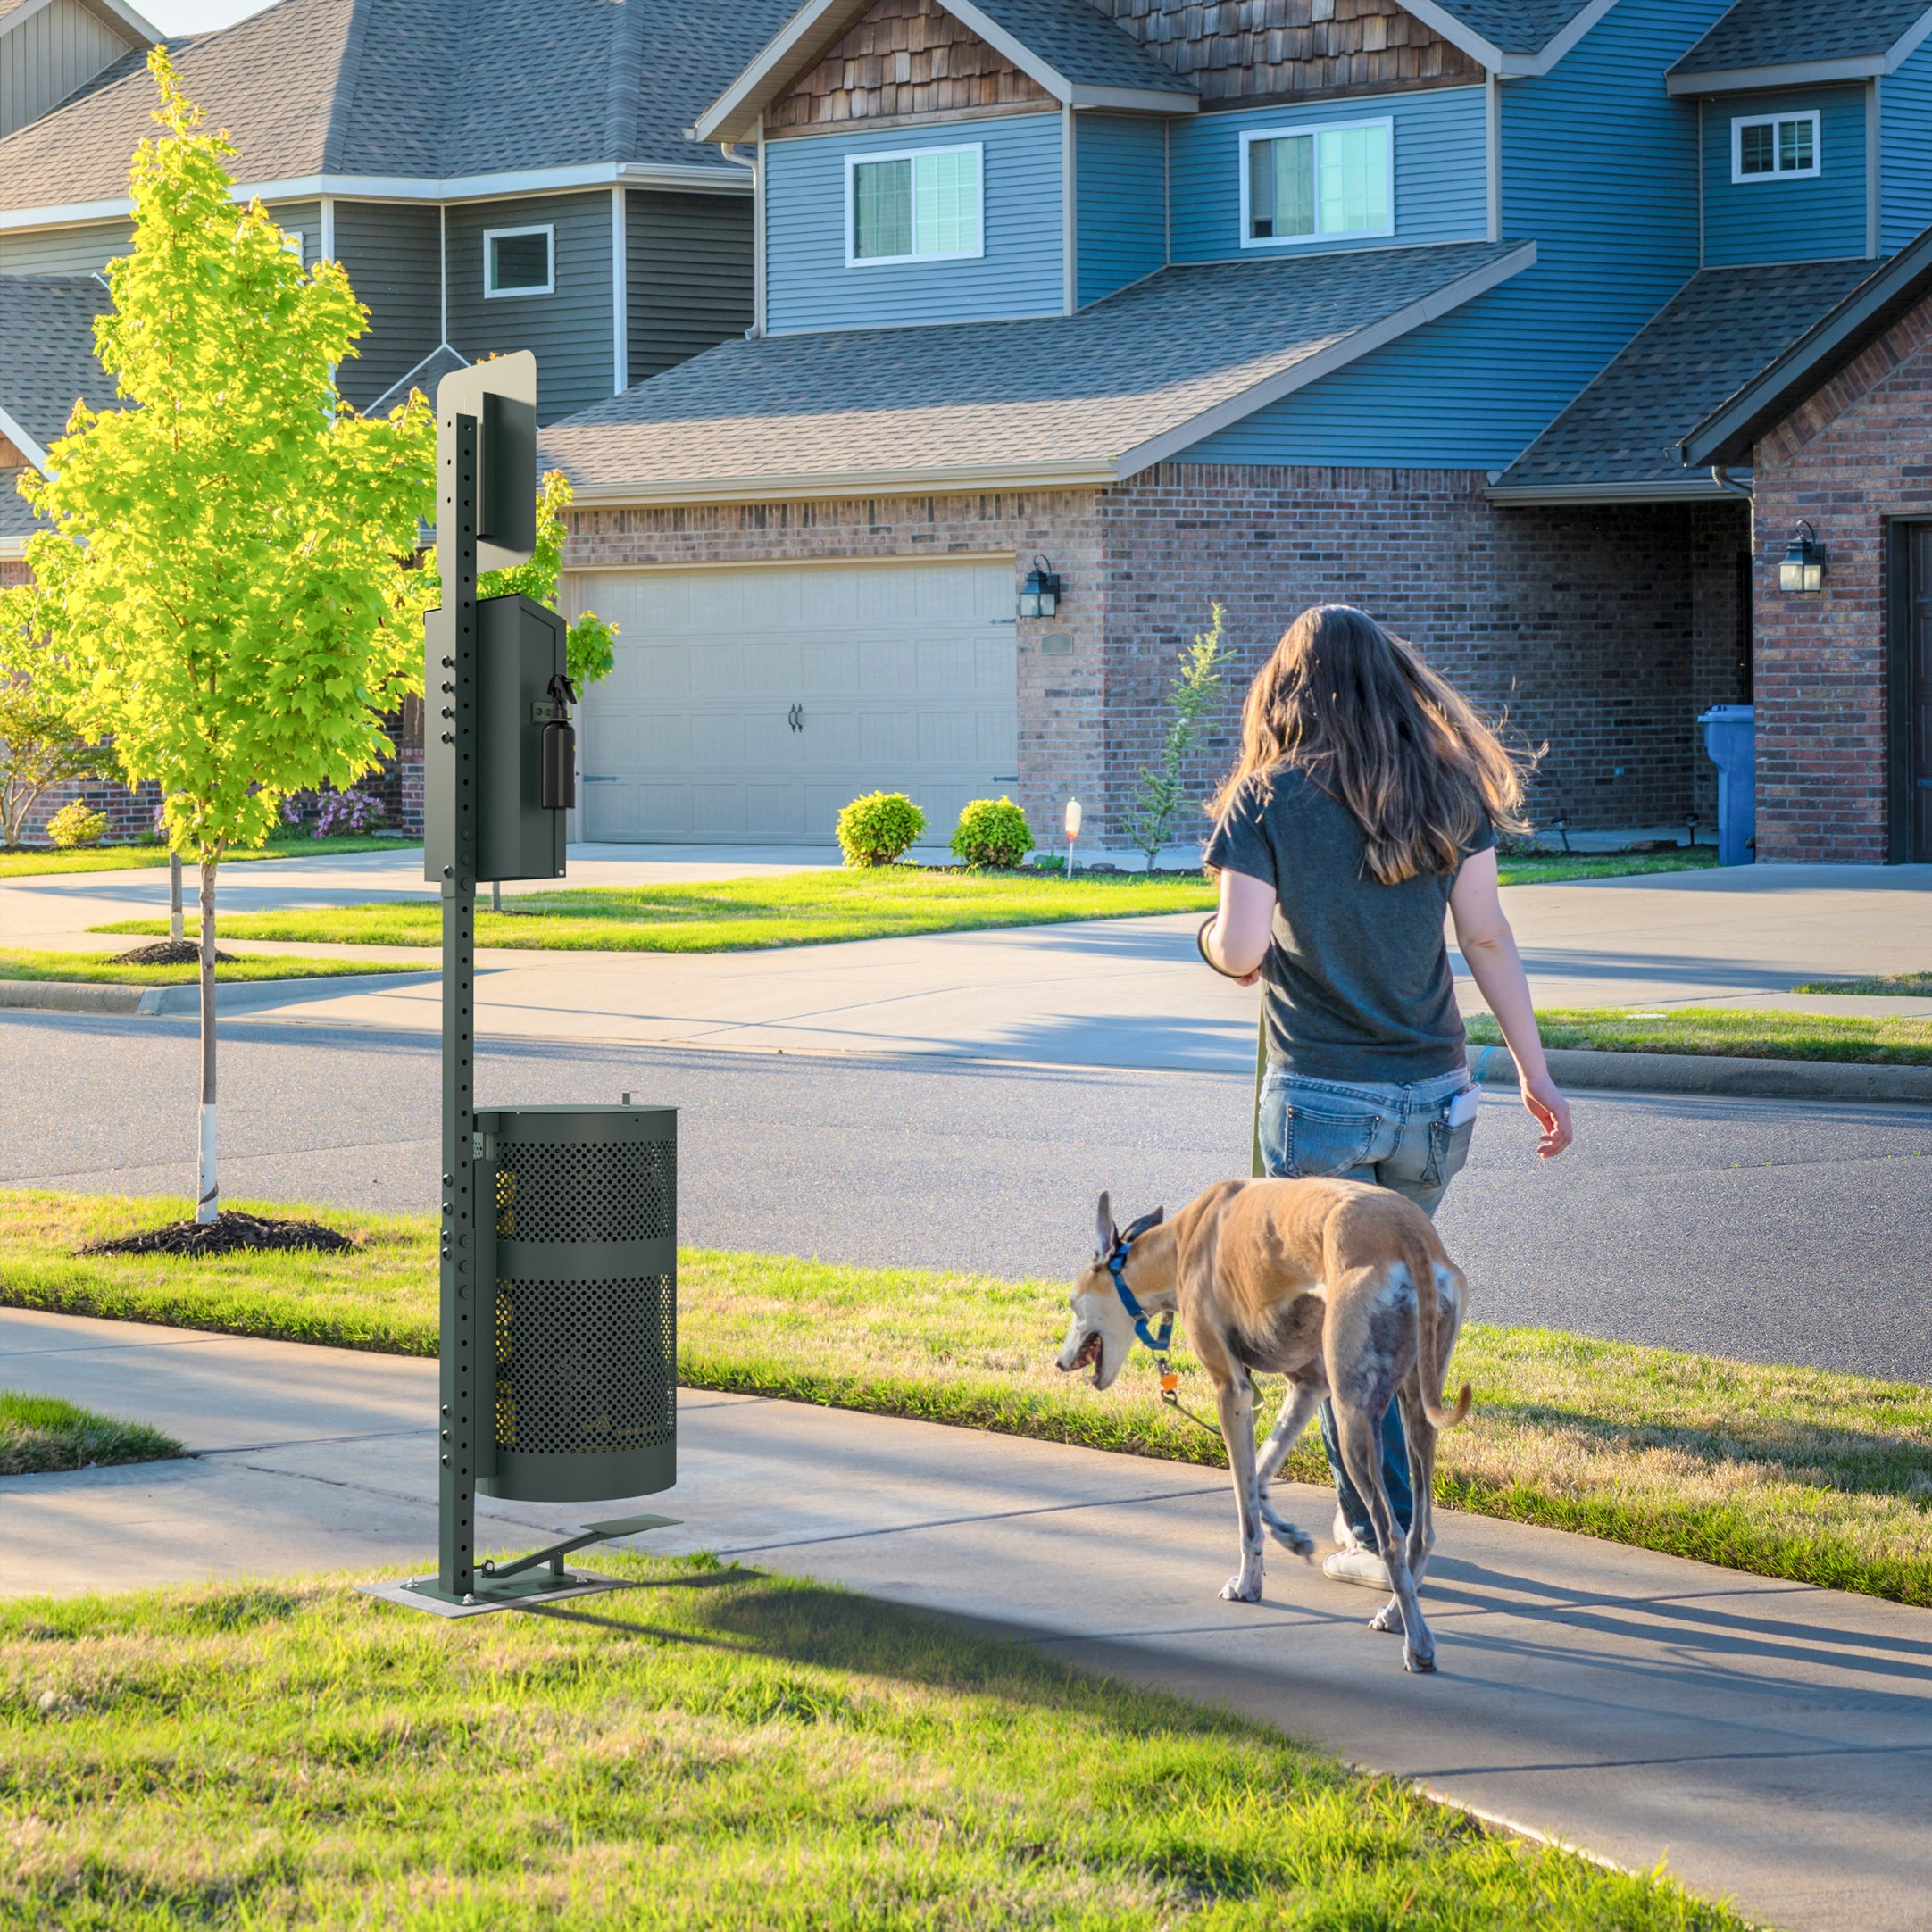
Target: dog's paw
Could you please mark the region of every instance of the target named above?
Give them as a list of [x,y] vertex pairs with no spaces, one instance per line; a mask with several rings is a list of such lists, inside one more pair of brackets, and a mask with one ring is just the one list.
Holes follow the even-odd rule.
[[1399,1599],[1393,1598],[1370,1620],[1369,1627],[1373,1631],[1387,1634],[1404,1634],[1404,1621]]
[[1415,1674],[1434,1674],[1437,1669],[1434,1651],[1420,1652],[1405,1643],[1403,1652],[1404,1670]]
[[1245,1571],[1230,1578],[1219,1593],[1221,1600],[1251,1603],[1260,1601],[1262,1593],[1262,1578],[1258,1573],[1251,1578]]
[[1292,1523],[1264,1508],[1263,1515],[1269,1529],[1278,1542],[1294,1554],[1312,1561],[1316,1548],[1313,1539]]

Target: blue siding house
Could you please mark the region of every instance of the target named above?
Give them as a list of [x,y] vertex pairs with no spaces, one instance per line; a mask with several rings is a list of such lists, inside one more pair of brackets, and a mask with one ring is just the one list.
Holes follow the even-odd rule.
[[[744,702],[795,721],[774,743],[798,766],[795,837],[823,837],[812,770],[901,787],[947,811],[962,787],[1014,791],[1045,827],[1070,793],[1112,837],[1156,737],[1171,655],[1218,599],[1256,657],[1305,603],[1342,598],[1378,611],[1539,746],[1536,810],[1573,830],[1678,829],[1712,805],[1695,719],[1751,691],[1749,473],[1685,462],[1681,439],[1932,220],[1932,4],[1897,0],[1368,0],[1350,10],[1288,0],[1255,11],[1171,0],[808,0],[695,121],[695,135],[750,164],[758,187],[756,318],[751,333],[550,427],[545,447],[576,479],[580,509],[570,560],[600,607],[739,609],[761,570],[826,589],[888,568],[933,588],[904,607],[1011,632],[970,703],[1010,718],[1011,770],[924,758],[916,620],[812,685],[804,595],[768,608],[770,688],[744,687]],[[624,746],[702,744],[692,696],[639,674],[603,731],[609,837],[715,837],[770,774],[700,756],[647,771]],[[1052,615],[979,618],[992,578],[1050,565],[1062,585]],[[828,718],[878,712],[879,759],[853,766]],[[969,699],[935,684],[931,719]]]

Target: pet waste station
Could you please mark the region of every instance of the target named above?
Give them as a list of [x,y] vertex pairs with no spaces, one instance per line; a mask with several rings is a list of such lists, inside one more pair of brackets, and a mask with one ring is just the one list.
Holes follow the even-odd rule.
[[363,1586],[366,1593],[446,1616],[464,1616],[618,1586],[566,1566],[572,1551],[676,1522],[650,1514],[584,1523],[578,1534],[512,1561],[477,1561],[476,1495],[525,1503],[576,1504],[659,1493],[676,1483],[676,1111],[630,1105],[480,1108],[475,1098],[474,954],[477,883],[564,877],[566,812],[576,804],[575,740],[563,619],[521,594],[478,599],[479,572],[527,563],[536,540],[536,358],[527,351],[450,373],[437,385],[437,551],[445,601],[425,619],[425,879],[440,887],[442,919],[442,1229],[440,1245],[439,1553],[437,1576]]

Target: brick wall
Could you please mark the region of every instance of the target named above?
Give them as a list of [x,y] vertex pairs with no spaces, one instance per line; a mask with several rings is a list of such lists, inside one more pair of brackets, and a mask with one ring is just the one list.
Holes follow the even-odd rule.
[[[1752,674],[1749,570],[1750,508],[1742,502],[1701,505],[1689,512],[1692,612],[1691,690],[1693,713],[1696,715],[1715,705],[1752,702]],[[1700,840],[1715,837],[1717,771],[1703,751],[1700,732],[1693,757],[1691,802],[1701,823]]]
[[[1207,622],[1212,600],[1227,604],[1230,638],[1241,652],[1223,716],[1191,775],[1203,795],[1231,758],[1241,691],[1287,622],[1310,602],[1360,604],[1413,640],[1486,711],[1507,712],[1524,741],[1551,746],[1536,779],[1532,809],[1545,824],[1561,812],[1577,829],[1682,822],[1699,783],[1695,721],[1711,685],[1693,654],[1700,577],[1720,576],[1724,537],[1741,544],[1741,520],[1728,506],[1501,511],[1486,503],[1481,472],[1168,465],[1113,490],[574,512],[567,560],[572,570],[982,554],[1048,554],[1063,580],[1060,614],[1019,624],[1020,795],[1039,830],[1054,824],[1070,793],[1087,803],[1093,829],[1117,843],[1139,766],[1153,763],[1166,727],[1164,695],[1178,650]],[[1703,590],[1706,630],[1723,625],[1721,599]],[[1046,635],[1070,639],[1068,654],[1044,654]]]
[[1562,813],[1575,829],[1683,822],[1694,787],[1691,512],[1670,505],[1563,510],[1496,508],[1486,501],[1482,472],[1168,465],[1105,495],[1108,709],[1116,811],[1128,799],[1135,768],[1150,761],[1165,723],[1162,697],[1176,651],[1205,623],[1209,602],[1220,598],[1242,659],[1224,723],[1200,762],[1203,783],[1231,758],[1240,690],[1295,614],[1313,602],[1355,603],[1408,638],[1492,718],[1505,713],[1520,742],[1549,746],[1532,787],[1532,813],[1545,825]]
[[[1761,859],[1880,863],[1888,857],[1884,555],[1886,519],[1932,517],[1932,307],[1921,304],[1761,441],[1753,455],[1759,549],[1753,570],[1758,767],[1758,856]],[[1810,518],[1828,551],[1825,588],[1818,595],[1787,595],[1778,590],[1778,565],[1799,517]]]

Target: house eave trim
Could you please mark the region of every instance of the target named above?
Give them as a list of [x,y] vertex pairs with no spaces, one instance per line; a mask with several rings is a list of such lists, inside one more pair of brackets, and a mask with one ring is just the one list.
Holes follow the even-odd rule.
[[[159,29],[121,0],[79,0],[84,9],[104,21],[119,27],[150,48],[160,43],[164,37]],[[1,38],[52,4],[52,0],[29,0],[29,4],[21,8],[0,27]]]
[[1834,60],[1667,74],[1666,89],[1672,97],[1686,97],[1762,91],[1869,79],[1888,72],[1887,55],[1869,55]]
[[1562,484],[1492,485],[1484,491],[1487,501],[1502,506],[1551,506],[1732,500],[1736,495],[1719,487],[1706,471],[1686,479]]
[[1928,232],[1878,269],[1680,441],[1678,453],[1687,465],[1743,464],[1760,437],[1787,415],[1932,290],[1932,232]]
[[1538,245],[1531,240],[1369,326],[1352,331],[1282,371],[1124,453],[1115,462],[1116,478],[1122,481],[1173,456],[1275,402],[1328,376],[1420,327],[1450,312],[1536,264]]
[[1192,114],[1200,112],[1200,97],[1191,93],[1079,85],[1070,87],[1065,104],[1076,109],[1102,109],[1122,112],[1168,114]]
[[[540,171],[522,171],[444,179],[326,174],[234,185],[229,198],[240,204],[254,199],[268,203],[330,197],[364,201],[442,204],[478,200],[508,199],[616,186],[749,195],[750,185],[723,167],[607,162]],[[130,197],[0,212],[0,232],[85,224],[129,218],[134,210]]]
[[0,435],[13,445],[28,460],[32,467],[45,475],[48,466],[47,453],[18,422],[4,407],[0,407]]
[[1617,0],[1593,0],[1554,37],[1535,52],[1506,49],[1486,38],[1434,0],[1404,0],[1403,9],[1486,69],[1504,77],[1523,78],[1547,75],[1611,10]]
[[1104,487],[1118,480],[1115,466],[1104,459],[933,468],[889,468],[709,477],[667,482],[575,486],[575,507],[656,507],[694,504],[745,504],[878,496],[937,495],[1000,490]]

